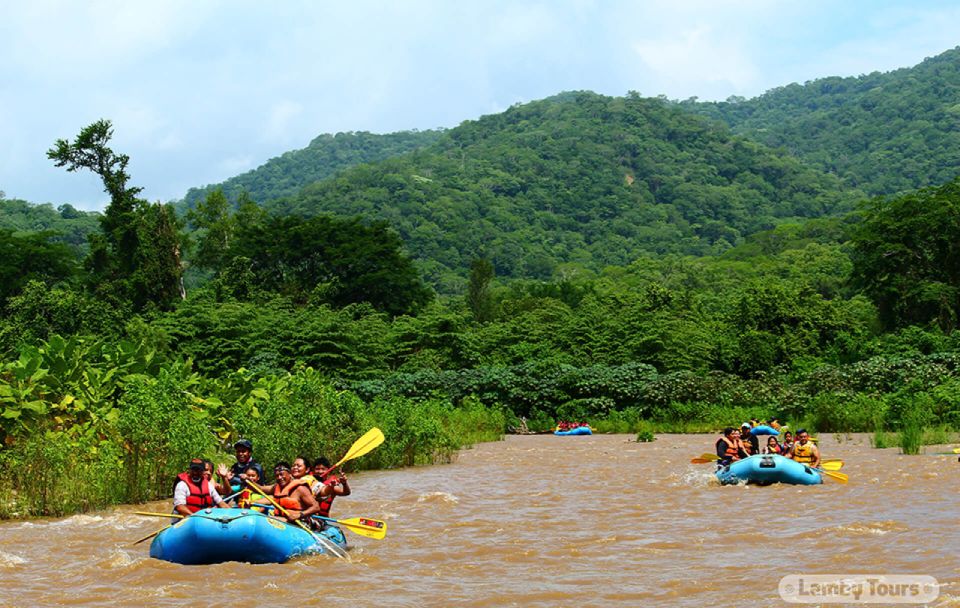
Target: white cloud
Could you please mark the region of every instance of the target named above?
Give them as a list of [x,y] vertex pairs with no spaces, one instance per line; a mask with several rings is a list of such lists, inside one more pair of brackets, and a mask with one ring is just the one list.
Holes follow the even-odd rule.
[[53,167],[44,154],[57,137],[72,137],[97,118],[114,121],[116,150],[131,156],[131,178],[152,199],[181,197],[188,187],[248,170],[325,132],[368,130],[377,132],[447,126],[564,90],[589,89],[616,96],[631,90],[677,98],[721,99],[733,94],[752,96],[793,81],[905,67],[955,46],[960,9],[938,0],[919,0],[896,7],[866,0],[789,2],[785,0],[485,0],[476,3],[429,0],[329,2],[298,0],[270,4],[255,0],[90,0],[85,2],[36,0],[0,2],[0,38],[5,46],[0,65],[0,188],[29,200],[63,202],[103,201],[100,184]]
[[741,47],[737,39],[726,39],[710,26],[701,25],[695,28],[653,39],[647,39],[634,44],[633,49],[644,64],[651,69],[659,81],[668,85],[668,90],[662,91],[669,96],[682,91],[694,91],[704,83],[723,83],[737,90],[747,88],[754,83],[758,76],[758,70],[749,56]]
[[218,173],[228,176],[234,176],[254,168],[254,160],[252,156],[248,155],[226,158],[217,163],[217,167]]
[[270,108],[269,113],[263,127],[262,136],[265,141],[286,141],[296,136],[296,132],[293,129],[294,122],[303,113],[303,106],[299,103],[287,100],[275,104]]

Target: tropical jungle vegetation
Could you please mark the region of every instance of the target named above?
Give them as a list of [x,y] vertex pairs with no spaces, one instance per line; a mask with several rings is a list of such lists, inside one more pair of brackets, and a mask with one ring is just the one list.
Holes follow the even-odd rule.
[[[298,452],[336,456],[373,424],[384,430],[388,443],[356,463],[363,467],[403,466],[449,459],[460,447],[496,438],[523,419],[531,430],[547,429],[558,419],[586,419],[600,432],[712,431],[747,418],[777,417],[824,432],[869,431],[884,446],[894,432],[905,452],[917,452],[924,441],[948,441],[960,423],[960,255],[960,165],[940,138],[914,124],[960,105],[960,54],[951,51],[909,70],[796,85],[728,105],[575,92],[511,108],[449,130],[385,139],[365,133],[316,139],[329,153],[308,172],[309,155],[288,154],[230,184],[197,190],[176,205],[146,202],[127,171],[128,157],[111,149],[112,125],[104,119],[82,129],[76,139],[55,141],[48,155],[57,166],[98,174],[111,201],[102,215],[0,198],[0,440],[0,516],[54,514],[164,496],[174,475],[191,456],[220,454],[240,435],[252,439],[263,462]],[[956,123],[937,122],[947,140],[956,135]],[[893,153],[851,154],[856,137],[864,149]]]

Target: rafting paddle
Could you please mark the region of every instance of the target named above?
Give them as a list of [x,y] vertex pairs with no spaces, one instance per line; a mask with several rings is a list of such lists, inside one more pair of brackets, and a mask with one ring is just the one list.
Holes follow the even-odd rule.
[[[341,558],[347,558],[347,555],[331,541],[315,533],[311,530],[300,520],[294,520],[295,523],[314,538],[318,543],[325,546],[333,554]],[[288,519],[292,519],[287,510],[282,507],[256,483],[246,478],[244,482],[255,490],[265,498],[281,513],[285,515]]]
[[704,453],[697,457],[691,460],[691,464],[703,464],[720,460],[717,455],[709,453]]
[[132,543],[131,542],[131,546],[139,544],[159,534],[171,526],[166,526],[158,530]]
[[135,514],[145,516],[162,517],[182,519],[186,516],[182,515],[183,514],[167,513],[141,512],[138,511],[133,513]]
[[374,427],[354,442],[343,458],[333,465],[327,471],[328,475],[335,469],[344,463],[348,461],[359,457],[365,455],[384,442],[384,436],[380,428]]
[[848,483],[848,476],[845,474],[831,471],[819,468],[812,470],[815,470],[844,484]]
[[353,518],[341,520],[315,515],[312,518],[338,524],[362,536],[377,539],[382,539],[386,536],[387,527],[386,522],[379,520],[375,520],[368,518]]

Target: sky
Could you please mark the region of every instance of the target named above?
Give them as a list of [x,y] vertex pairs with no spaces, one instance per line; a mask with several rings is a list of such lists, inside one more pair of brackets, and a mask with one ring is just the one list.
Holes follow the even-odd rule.
[[750,98],[776,87],[831,76],[853,76],[911,66],[960,45],[960,4],[954,0],[728,0],[417,0],[332,2],[327,0],[268,2],[260,0],[32,0],[28,2],[0,2],[0,189],[8,198],[102,210],[108,200],[97,175],[56,168],[45,154],[58,138],[72,140],[83,127],[101,118],[113,122],[112,150],[129,155],[130,185],[143,187],[142,197],[165,202],[182,198],[189,188],[219,182],[254,168],[287,151],[302,148],[319,134],[351,131],[390,132],[451,126],[567,90],[590,90],[611,96],[631,92],[674,99],[722,100],[734,95]]

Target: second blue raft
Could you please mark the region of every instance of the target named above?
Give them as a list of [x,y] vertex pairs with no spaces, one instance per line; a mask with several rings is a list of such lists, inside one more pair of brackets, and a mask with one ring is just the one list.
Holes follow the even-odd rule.
[[806,465],[776,454],[758,454],[732,463],[719,469],[716,473],[717,479],[724,485],[742,482],[760,484],[782,483],[800,485],[813,485],[822,483],[822,478],[820,473]]
[[255,563],[282,563],[300,555],[329,553],[333,544],[339,550],[346,549],[346,540],[340,528],[331,526],[316,534],[324,539],[320,542],[311,534],[302,528],[248,509],[229,508],[204,510],[182,520],[161,532],[153,541],[150,548],[150,557],[185,565],[212,564],[232,561]]
[[581,426],[565,431],[557,430],[553,433],[558,436],[586,435],[592,435],[592,431],[589,426]]

